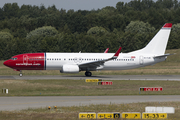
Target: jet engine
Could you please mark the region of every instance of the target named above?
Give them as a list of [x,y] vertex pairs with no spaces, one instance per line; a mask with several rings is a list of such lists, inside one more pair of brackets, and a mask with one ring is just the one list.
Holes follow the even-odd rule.
[[63,65],[62,69],[59,71],[62,73],[79,73],[79,66],[77,65]]

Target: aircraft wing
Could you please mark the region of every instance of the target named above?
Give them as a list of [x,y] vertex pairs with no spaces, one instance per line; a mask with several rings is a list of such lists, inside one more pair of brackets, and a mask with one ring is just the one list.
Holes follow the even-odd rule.
[[85,63],[79,64],[77,65],[81,68],[96,68],[101,66],[105,64],[104,63],[110,60],[116,59],[118,56],[120,52],[122,47],[120,47],[114,55],[110,58],[96,61]]

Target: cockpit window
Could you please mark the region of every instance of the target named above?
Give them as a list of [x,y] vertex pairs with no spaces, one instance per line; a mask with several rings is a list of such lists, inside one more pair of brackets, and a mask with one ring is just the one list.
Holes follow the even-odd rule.
[[11,58],[9,59],[15,60],[18,58]]

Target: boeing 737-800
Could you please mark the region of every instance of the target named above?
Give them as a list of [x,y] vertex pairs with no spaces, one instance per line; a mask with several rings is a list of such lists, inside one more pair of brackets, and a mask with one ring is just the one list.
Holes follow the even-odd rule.
[[80,53],[82,52],[76,53],[31,53],[21,54],[14,56],[10,59],[6,61],[3,63],[4,65],[16,70],[16,71],[20,71],[20,76],[22,76],[21,70],[60,70],[61,73],[78,73],[81,71],[86,71],[85,74],[86,76],[90,76],[93,74],[89,71],[104,70],[121,70],[130,69],[147,66],[148,65],[152,65],[165,60],[170,54],[165,54],[165,52],[170,33],[172,25],[171,23],[166,23],[152,39],[144,48],[132,52],[126,53],[120,53],[121,47],[119,48],[115,54],[113,53]]

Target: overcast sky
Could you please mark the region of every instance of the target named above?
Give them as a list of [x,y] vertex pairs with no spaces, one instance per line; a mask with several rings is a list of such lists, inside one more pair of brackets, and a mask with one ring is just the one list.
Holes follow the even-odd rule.
[[[62,8],[67,10],[72,9],[76,10],[75,11],[80,9],[83,10],[90,10],[94,9],[97,10],[99,8],[100,9],[107,6],[111,6],[115,7],[117,2],[121,1],[126,2],[132,1],[130,0],[0,0],[0,5],[1,9],[3,7],[5,3],[14,3],[14,2],[18,3],[19,6],[22,6],[23,4],[28,5],[33,5],[40,6],[42,4],[47,8],[48,6],[52,6],[53,4],[55,5],[57,9],[61,9]],[[155,1],[157,0],[153,0]]]

